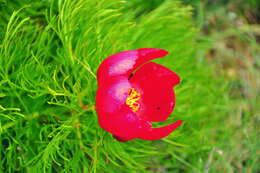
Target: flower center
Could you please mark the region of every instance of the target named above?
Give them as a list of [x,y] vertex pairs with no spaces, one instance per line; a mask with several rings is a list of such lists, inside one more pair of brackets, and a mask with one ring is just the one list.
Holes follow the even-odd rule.
[[137,92],[134,88],[130,88],[128,91],[128,97],[126,99],[126,104],[131,108],[133,112],[137,112],[139,110],[140,106],[140,103],[139,105],[138,101],[140,98],[140,93]]

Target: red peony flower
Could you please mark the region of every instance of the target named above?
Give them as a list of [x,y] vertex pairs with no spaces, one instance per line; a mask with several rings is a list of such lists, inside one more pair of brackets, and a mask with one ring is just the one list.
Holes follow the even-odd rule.
[[147,140],[158,140],[168,135],[179,126],[181,125],[182,121],[180,120],[172,124],[158,128],[152,128],[152,121],[165,121],[172,112],[175,105],[175,95],[172,87],[176,85],[181,81],[178,75],[163,66],[153,62],[149,62],[150,60],[162,57],[168,54],[166,50],[151,48],[143,48],[134,50],[119,52],[105,59],[100,66],[97,73],[98,81],[98,88],[96,98],[96,109],[100,126],[105,130],[113,134],[116,139],[122,142],[137,138]]

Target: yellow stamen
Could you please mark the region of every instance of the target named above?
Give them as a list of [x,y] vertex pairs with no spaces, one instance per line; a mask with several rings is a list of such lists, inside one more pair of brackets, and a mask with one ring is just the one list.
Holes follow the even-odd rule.
[[128,91],[128,95],[129,95],[126,99],[126,104],[131,108],[133,112],[137,112],[139,109],[140,107],[140,103],[139,105],[138,101],[140,98],[140,93],[137,92],[134,88],[130,88]]

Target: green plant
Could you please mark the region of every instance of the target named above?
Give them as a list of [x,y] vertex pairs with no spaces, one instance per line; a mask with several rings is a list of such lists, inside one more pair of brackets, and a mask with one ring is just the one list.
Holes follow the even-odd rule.
[[[0,154],[0,169],[4,172],[156,172],[203,172],[207,164],[208,154],[215,148],[210,140],[220,137],[215,134],[224,132],[218,126],[229,111],[226,107],[229,100],[225,94],[227,84],[213,66],[207,63],[204,57],[204,44],[196,43],[198,31],[194,25],[192,17],[192,7],[184,6],[178,1],[162,1],[158,7],[148,10],[143,8],[144,14],[128,1],[113,0],[109,1],[101,0],[87,1],[83,0],[75,1],[70,0],[50,1],[25,1],[10,2],[4,2],[1,12],[5,17],[5,22],[1,23],[0,62]],[[95,74],[99,64],[106,57],[118,51],[134,49],[143,47],[153,47],[167,49],[171,54],[165,58],[155,61],[177,72],[183,80],[176,89],[177,103],[176,108],[170,120],[181,119],[185,122],[182,127],[163,140],[150,142],[150,141],[135,140],[125,143],[119,143],[99,127],[94,109],[84,111],[80,106],[81,102],[86,105],[95,105],[95,92],[97,87]]]

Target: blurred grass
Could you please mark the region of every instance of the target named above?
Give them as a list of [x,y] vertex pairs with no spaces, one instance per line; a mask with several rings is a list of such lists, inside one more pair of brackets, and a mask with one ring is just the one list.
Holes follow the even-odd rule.
[[201,29],[201,41],[205,43],[205,57],[211,64],[215,64],[219,74],[224,74],[228,82],[229,90],[227,94],[230,100],[230,108],[231,112],[225,118],[220,126],[228,128],[223,133],[216,135],[215,148],[209,156],[210,165],[209,172],[217,172],[220,170],[226,172],[259,172],[260,168],[260,144],[259,140],[260,134],[259,130],[260,112],[260,72],[259,68],[260,48],[259,44],[260,28],[260,12],[259,14],[260,5],[259,1],[230,1],[194,1],[192,2],[196,10],[196,17],[197,24]]
[[[44,1],[16,0],[12,1],[0,1],[0,68],[0,171],[5,172],[196,172],[256,172],[260,170],[259,113],[259,23],[257,1],[198,1],[183,1],[187,6],[181,5],[179,1],[140,0],[128,1],[111,0],[75,1],[70,0]],[[95,73],[101,61],[106,57],[116,52],[141,47],[155,47],[167,49],[171,54],[158,62],[177,72],[182,78],[181,84],[176,88],[177,102],[176,108],[168,122],[183,118],[185,124],[167,138],[157,141],[148,141],[136,140],[125,143],[118,143],[107,133],[98,127],[96,114],[94,110],[87,111],[80,108],[80,101],[87,105],[95,103],[96,78]]]

